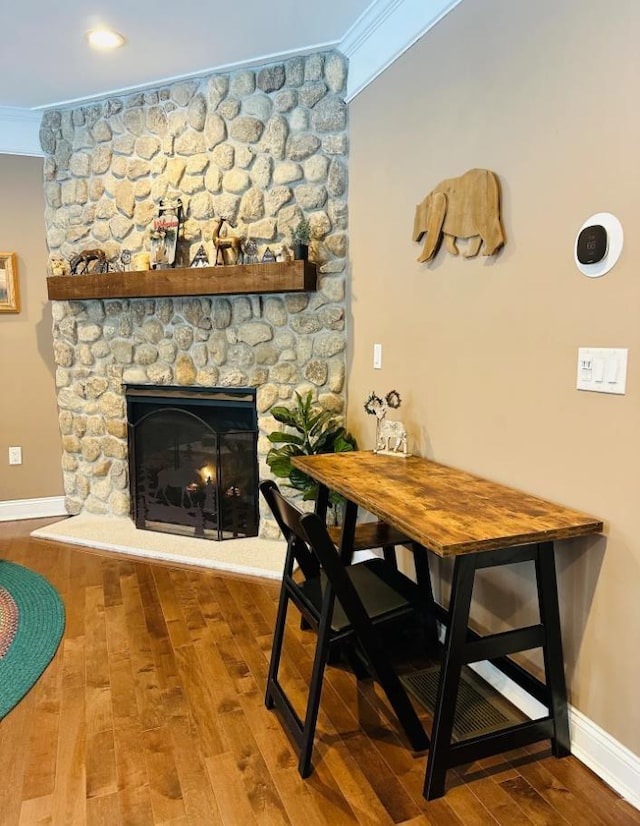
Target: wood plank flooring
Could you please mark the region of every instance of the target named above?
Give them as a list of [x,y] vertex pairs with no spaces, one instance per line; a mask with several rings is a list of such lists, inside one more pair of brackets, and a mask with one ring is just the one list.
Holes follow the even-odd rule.
[[[509,753],[449,773],[446,797],[428,803],[421,797],[426,756],[412,754],[375,686],[356,682],[347,671],[330,667],[322,702],[312,776],[304,782],[298,775],[293,752],[275,714],[264,709],[263,696],[279,583],[190,568],[162,565],[30,539],[29,532],[44,521],[0,523],[0,556],[44,574],[63,597],[67,617],[65,635],[55,658],[34,688],[0,723],[0,826],[104,824],[108,826],[260,825],[329,826],[348,824],[419,826],[528,826],[532,824],[582,824],[628,826],[640,823],[640,815],[573,757],[556,761],[545,746]],[[313,648],[310,632],[300,632],[294,611],[285,643],[284,673],[290,690],[303,699]]]

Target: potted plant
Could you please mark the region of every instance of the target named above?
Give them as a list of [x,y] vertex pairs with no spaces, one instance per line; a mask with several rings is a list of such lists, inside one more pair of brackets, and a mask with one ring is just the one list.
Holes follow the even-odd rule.
[[[313,500],[317,497],[318,483],[292,465],[291,460],[294,456],[312,455],[357,450],[356,440],[341,424],[331,411],[320,410],[313,406],[311,390],[304,399],[296,392],[296,403],[292,410],[284,406],[272,407],[271,414],[275,419],[295,432],[276,431],[268,435],[268,439],[275,446],[269,450],[266,460],[272,472],[276,477],[288,479],[291,486],[301,492],[303,500]],[[343,500],[338,494],[332,493],[329,501],[333,506]]]
[[309,220],[303,217],[291,231],[292,237],[292,243],[295,260],[307,260],[309,243],[311,235],[311,226]]

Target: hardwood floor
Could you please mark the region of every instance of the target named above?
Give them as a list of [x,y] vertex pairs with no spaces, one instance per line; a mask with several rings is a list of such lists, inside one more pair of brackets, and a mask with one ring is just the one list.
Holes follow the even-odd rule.
[[[358,685],[348,672],[330,667],[321,707],[313,774],[305,782],[299,778],[293,752],[275,714],[264,709],[263,696],[279,583],[144,562],[31,539],[28,532],[45,522],[0,523],[0,557],[27,566],[47,577],[64,599],[67,617],[64,639],[53,661],[31,692],[0,723],[0,825],[7,826],[104,824],[109,826],[293,824],[297,826],[348,824],[420,826],[578,824],[629,826],[640,823],[640,815],[574,758],[554,759],[546,747],[517,751],[449,773],[446,797],[428,803],[421,797],[426,755],[412,755],[380,696],[370,683]],[[283,670],[291,688],[302,698],[313,646],[292,615]]]

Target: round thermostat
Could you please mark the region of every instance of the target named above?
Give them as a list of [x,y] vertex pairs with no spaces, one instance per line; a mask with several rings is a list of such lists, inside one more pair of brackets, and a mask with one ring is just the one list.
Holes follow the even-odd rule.
[[617,262],[623,248],[623,232],[621,223],[612,213],[597,213],[586,220],[583,224],[578,233],[574,247],[574,256],[577,267],[584,275],[594,278],[606,274]]

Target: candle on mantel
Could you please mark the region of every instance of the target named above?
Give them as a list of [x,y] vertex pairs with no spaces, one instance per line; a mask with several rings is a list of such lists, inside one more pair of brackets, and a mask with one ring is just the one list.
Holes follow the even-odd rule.
[[150,270],[150,252],[139,252],[134,254],[132,258],[132,270]]

